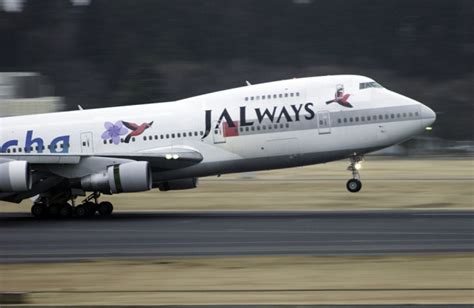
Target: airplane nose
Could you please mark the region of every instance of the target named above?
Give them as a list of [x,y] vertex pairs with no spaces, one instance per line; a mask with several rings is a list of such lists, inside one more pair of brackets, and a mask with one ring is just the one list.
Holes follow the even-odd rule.
[[436,119],[436,113],[430,108],[423,104],[421,104],[421,116],[423,124],[426,127],[428,127],[434,123]]

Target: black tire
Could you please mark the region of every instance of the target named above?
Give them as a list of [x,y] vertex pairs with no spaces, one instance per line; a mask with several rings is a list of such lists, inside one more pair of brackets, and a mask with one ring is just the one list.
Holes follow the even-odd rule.
[[71,217],[73,213],[73,209],[72,206],[67,203],[64,203],[60,208],[58,213],[60,218],[69,218]]
[[87,210],[87,217],[91,217],[95,215],[95,213],[97,210],[97,205],[95,203],[91,202],[87,202],[83,204],[86,208]]
[[59,213],[62,205],[54,203],[55,204],[51,204],[48,208],[48,215],[51,217],[59,217]]
[[37,218],[41,218],[46,216],[47,214],[48,209],[46,205],[41,203],[37,203],[32,206],[31,211],[32,215]]
[[104,201],[105,202],[101,202],[98,206],[98,211],[101,216],[107,216],[111,215],[111,214],[113,210],[113,206],[110,202]]
[[84,204],[79,204],[75,209],[75,215],[80,218],[83,218],[88,216],[88,209],[86,205]]
[[351,179],[347,182],[346,186],[348,191],[354,193],[355,193],[360,191],[362,187],[362,184],[360,180],[356,179]]

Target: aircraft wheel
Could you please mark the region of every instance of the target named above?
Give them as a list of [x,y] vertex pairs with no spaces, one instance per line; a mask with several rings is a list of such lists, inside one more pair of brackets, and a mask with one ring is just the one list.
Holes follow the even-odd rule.
[[58,212],[60,218],[67,218],[71,217],[73,213],[73,209],[71,205],[70,206],[67,202],[63,204],[62,204],[59,210],[59,214]]
[[61,208],[61,204],[59,204],[53,203],[55,204],[51,204],[48,209],[48,213],[50,217],[58,217]]
[[38,218],[46,216],[48,209],[46,205],[41,203],[36,203],[32,205],[31,212],[33,216]]
[[360,180],[356,179],[351,179],[347,182],[346,186],[349,192],[355,193],[360,191],[362,187],[362,184]]
[[87,217],[89,212],[87,207],[86,204],[81,204],[77,206],[76,205],[75,211],[75,215],[80,218],[82,218]]
[[87,212],[86,216],[89,217],[90,217],[94,216],[96,211],[97,211],[97,205],[95,203],[91,202],[88,202],[84,203],[85,208],[86,206]]
[[101,202],[98,206],[98,211],[101,216],[107,216],[111,215],[111,214],[113,210],[113,206],[110,202],[104,201],[105,202]]

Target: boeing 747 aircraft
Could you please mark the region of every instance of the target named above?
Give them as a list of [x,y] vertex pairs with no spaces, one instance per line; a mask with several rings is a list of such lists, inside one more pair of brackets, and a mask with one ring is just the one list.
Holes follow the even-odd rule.
[[156,187],[163,191],[195,188],[200,177],[231,173],[284,168],[330,162],[346,158],[350,160],[349,170],[353,177],[346,183],[349,192],[358,192],[362,186],[358,170],[364,154],[402,142],[421,132],[435,121],[435,113],[428,107],[414,100],[386,89],[370,78],[353,75],[337,75],[286,80],[246,86],[171,102],[13,117],[0,118],[0,200],[17,203],[27,198],[33,199],[32,214],[38,217],[48,216],[61,217],[87,217],[95,214],[110,215],[113,209],[112,203],[105,201],[99,202],[100,195],[147,191]]

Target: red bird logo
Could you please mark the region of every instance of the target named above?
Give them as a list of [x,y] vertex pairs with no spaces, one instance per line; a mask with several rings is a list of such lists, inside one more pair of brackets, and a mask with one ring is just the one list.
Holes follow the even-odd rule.
[[133,137],[141,135],[145,130],[151,127],[154,122],[153,121],[149,123],[143,123],[140,125],[138,125],[135,123],[128,122],[122,121],[123,125],[132,131],[126,136],[124,141],[125,143],[129,143],[130,139]]
[[344,89],[343,85],[338,85],[337,88],[335,95],[335,98],[332,100],[327,101],[326,104],[330,104],[335,102],[342,106],[350,108],[354,108],[353,107],[348,101],[350,94],[344,94]]

